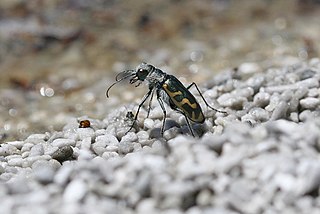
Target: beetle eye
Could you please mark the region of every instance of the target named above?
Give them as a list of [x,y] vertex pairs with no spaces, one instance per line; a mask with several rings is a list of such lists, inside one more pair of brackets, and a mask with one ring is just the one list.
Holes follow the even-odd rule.
[[139,70],[138,68],[137,75],[138,79],[144,81],[147,75],[148,75],[148,71],[146,69],[140,68]]

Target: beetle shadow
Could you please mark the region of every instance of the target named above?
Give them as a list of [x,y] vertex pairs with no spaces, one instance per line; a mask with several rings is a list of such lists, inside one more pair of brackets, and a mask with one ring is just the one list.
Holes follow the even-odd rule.
[[[177,133],[177,134],[190,135],[192,136],[192,134],[187,124],[181,126],[181,125],[174,120],[168,119],[167,119],[165,123],[164,131],[170,130],[170,129],[174,128],[176,129],[171,131],[173,131]],[[202,137],[207,130],[206,126],[205,124],[201,124],[193,123],[194,124],[190,124],[193,131],[195,135],[195,137],[199,138]],[[150,138],[157,138],[155,139],[163,138],[163,136],[161,134],[161,128],[153,128],[150,132]]]
[[[179,130],[181,129],[180,124],[178,123],[174,120],[170,119],[166,119],[165,125],[164,127],[164,131],[166,131],[170,129],[175,127],[176,128]],[[158,139],[164,137],[161,134],[161,128],[153,128],[150,132],[150,138],[154,138]],[[181,131],[178,132],[182,133]]]
[[[194,124],[190,124],[192,129],[194,133],[196,138],[200,138],[201,137],[206,133],[207,129],[206,125],[204,124],[192,123]],[[191,133],[189,128],[187,124],[186,124],[181,127],[182,134],[187,134],[192,135],[192,133]]]

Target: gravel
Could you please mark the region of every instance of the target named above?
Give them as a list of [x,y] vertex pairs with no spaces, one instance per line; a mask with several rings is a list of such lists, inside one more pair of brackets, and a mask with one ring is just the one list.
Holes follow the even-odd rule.
[[74,118],[61,131],[42,134],[32,134],[23,141],[6,142],[0,146],[0,189],[1,213],[176,213],[187,213],[191,214],[206,213],[228,214],[239,213],[253,214],[260,213],[318,213],[320,208],[320,113],[319,102],[320,59],[312,59],[309,63],[301,62],[293,66],[286,66],[264,70],[255,63],[245,63],[240,66],[235,80],[229,72],[221,73],[207,83],[213,86],[204,90],[207,101],[228,114],[216,113],[205,107],[203,109],[208,118],[203,126],[194,124],[194,131],[202,136],[198,138],[191,137],[183,117],[172,111],[168,111],[169,118],[163,138],[159,136],[162,120],[161,108],[152,108],[149,119],[144,118],[145,112],[143,108],[138,122],[130,132],[126,133],[132,122],[124,108],[119,108],[102,120],[90,119],[91,127],[81,128]]

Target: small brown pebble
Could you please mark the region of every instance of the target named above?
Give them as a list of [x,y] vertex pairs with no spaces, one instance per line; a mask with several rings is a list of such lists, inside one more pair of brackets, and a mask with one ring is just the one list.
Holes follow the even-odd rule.
[[88,120],[83,120],[79,122],[79,128],[86,128],[90,127],[90,121]]

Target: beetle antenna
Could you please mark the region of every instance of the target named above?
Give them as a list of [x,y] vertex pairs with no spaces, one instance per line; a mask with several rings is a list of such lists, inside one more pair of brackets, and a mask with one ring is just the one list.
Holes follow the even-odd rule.
[[119,79],[118,78],[120,74],[132,72],[134,70],[127,70],[129,71],[125,71],[120,73],[116,76],[116,82],[115,82],[111,85],[109,87],[106,92],[107,99],[108,97],[109,99],[109,91],[113,86],[122,81],[130,77],[135,75],[135,73],[131,73]]
[[119,78],[121,75],[125,75],[129,73],[129,74],[133,74],[131,73],[135,71],[133,70],[126,70],[122,72],[121,71],[118,75],[117,73],[115,80],[118,81],[122,81],[120,79],[124,78],[123,77],[119,79]]

